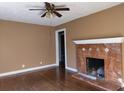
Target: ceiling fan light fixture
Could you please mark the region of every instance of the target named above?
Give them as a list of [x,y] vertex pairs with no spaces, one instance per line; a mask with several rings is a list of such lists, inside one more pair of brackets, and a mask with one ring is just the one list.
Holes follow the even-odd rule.
[[46,18],[54,18],[55,16],[55,14],[51,12],[47,12],[46,14]]

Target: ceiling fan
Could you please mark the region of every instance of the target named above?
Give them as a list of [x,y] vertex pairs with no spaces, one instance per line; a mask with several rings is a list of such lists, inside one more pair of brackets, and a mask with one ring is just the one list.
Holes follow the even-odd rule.
[[44,9],[29,9],[31,11],[41,11],[42,10],[44,13],[40,16],[43,17],[51,18],[55,16],[56,16],[60,18],[61,16],[62,18],[62,14],[61,14],[57,11],[69,11],[70,9],[63,6],[62,5],[58,6],[55,5],[51,3],[45,2],[44,1],[45,7]]

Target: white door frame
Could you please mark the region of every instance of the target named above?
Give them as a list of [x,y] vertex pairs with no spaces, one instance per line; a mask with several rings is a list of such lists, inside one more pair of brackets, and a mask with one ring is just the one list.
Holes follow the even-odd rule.
[[55,31],[55,35],[56,47],[56,65],[59,66],[59,45],[58,40],[59,42],[58,36],[59,31],[60,32],[64,32],[64,36],[65,50],[65,68],[67,68],[67,53],[66,40],[66,29],[64,28],[62,29],[60,29]]

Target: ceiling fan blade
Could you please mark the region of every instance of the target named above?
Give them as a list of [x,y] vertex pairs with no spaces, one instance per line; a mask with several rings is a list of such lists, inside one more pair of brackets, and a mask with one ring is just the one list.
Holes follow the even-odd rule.
[[46,12],[40,17],[45,17],[47,12]]
[[55,11],[52,12],[57,16],[60,17],[63,16],[59,13]]
[[54,10],[59,11],[69,11],[71,9],[67,8],[57,8]]
[[45,3],[46,8],[47,8],[51,7],[50,3],[46,2]]
[[31,11],[43,10],[47,10],[45,9],[28,9]]

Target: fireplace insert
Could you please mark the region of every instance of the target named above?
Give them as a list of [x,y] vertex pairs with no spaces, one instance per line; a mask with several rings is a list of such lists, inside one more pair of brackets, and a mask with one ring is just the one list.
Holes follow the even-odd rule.
[[105,76],[104,71],[104,59],[101,59],[88,57],[86,59],[86,64],[87,74],[91,76],[96,77],[98,79],[103,80]]

